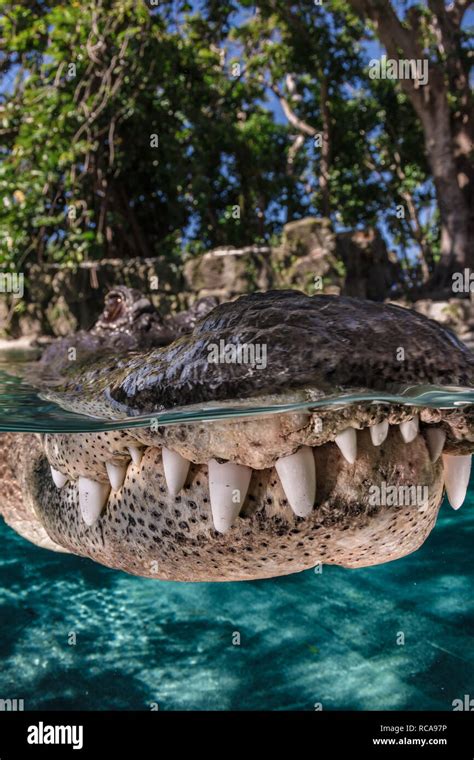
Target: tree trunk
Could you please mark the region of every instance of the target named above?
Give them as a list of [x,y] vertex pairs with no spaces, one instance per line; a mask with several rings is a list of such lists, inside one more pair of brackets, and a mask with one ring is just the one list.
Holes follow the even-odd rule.
[[322,125],[323,126],[322,135],[320,170],[319,182],[321,190],[322,200],[322,210],[325,217],[330,218],[331,211],[329,178],[331,145],[330,136],[330,118],[328,94],[328,77],[321,71],[320,75],[321,79],[321,91],[320,89]]
[[[430,285],[437,287],[450,286],[452,273],[467,267],[474,268],[474,171],[469,156],[472,144],[473,114],[472,100],[469,92],[458,45],[459,31],[466,2],[457,0],[449,12],[440,0],[429,0],[431,15],[428,25],[431,33],[437,37],[441,60],[447,57],[447,65],[429,61],[429,76],[427,84],[419,86],[411,79],[400,79],[400,85],[407,94],[422,124],[428,161],[432,172],[441,222],[441,256]],[[350,0],[351,5],[360,16],[369,18],[374,24],[378,36],[392,59],[424,60],[423,30],[427,26],[422,24],[416,8],[411,8],[410,21],[412,26],[402,25],[389,0]],[[459,108],[452,114],[449,103],[449,95],[458,97]]]
[[451,283],[451,276],[454,271],[459,271],[466,267],[474,267],[474,242],[471,236],[470,223],[471,210],[459,182],[459,172],[455,155],[453,137],[451,129],[449,107],[442,92],[435,92],[432,88],[433,107],[427,112],[419,112],[424,131],[427,154],[434,181],[441,222],[441,256],[433,277],[433,285],[442,287]]

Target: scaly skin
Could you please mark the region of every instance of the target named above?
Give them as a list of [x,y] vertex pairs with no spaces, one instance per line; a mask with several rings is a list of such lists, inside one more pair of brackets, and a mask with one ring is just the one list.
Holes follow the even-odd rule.
[[[282,575],[314,566],[316,562],[355,567],[377,564],[402,557],[419,547],[433,528],[442,498],[447,461],[474,450],[474,407],[443,410],[361,402],[353,405],[237,419],[126,429],[114,432],[49,435],[6,434],[0,437],[4,464],[2,478],[5,483],[0,509],[8,523],[23,536],[40,545],[85,556],[103,564],[143,576],[177,580],[241,580]],[[294,291],[254,294],[216,308],[193,327],[195,319],[176,321],[173,335],[181,335],[168,345],[120,357],[113,355],[98,358],[96,344],[65,372],[48,395],[66,408],[93,413],[111,419],[202,404],[247,405],[314,401],[329,393],[392,391],[406,385],[473,386],[474,358],[447,329],[408,310],[352,299],[322,296],[310,298]],[[215,530],[208,483],[210,459],[252,468],[247,492],[226,532]],[[296,516],[275,466],[280,459],[305,450],[310,446],[317,473],[316,495],[306,516]],[[92,525],[86,525],[80,507],[78,478],[87,478],[108,488],[107,462],[126,468],[122,485],[109,493],[104,509]],[[222,341],[238,345],[256,343],[267,346],[267,366],[260,369],[244,364],[209,363],[209,346]],[[176,495],[169,492],[163,467],[162,446],[192,462],[185,482]],[[399,489],[420,487],[414,503],[373,502],[374,485],[382,492],[386,485]],[[357,459],[351,464],[343,457],[335,439],[347,428],[357,428]],[[444,455],[433,462],[427,444],[428,431],[435,426],[445,434]],[[397,426],[417,414],[421,421],[420,434],[405,444]],[[374,447],[368,428],[385,420],[391,425],[383,444]],[[68,480],[61,489],[52,484],[50,465]],[[135,350],[140,344],[139,332],[133,335],[133,320],[126,320]],[[141,449],[141,461],[130,462],[129,446]],[[64,371],[67,341],[62,342],[58,364]],[[120,345],[112,328],[108,342]]]

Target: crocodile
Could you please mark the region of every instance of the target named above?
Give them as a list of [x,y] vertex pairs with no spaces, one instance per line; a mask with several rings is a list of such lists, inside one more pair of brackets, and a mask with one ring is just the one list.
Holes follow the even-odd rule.
[[[103,314],[91,331],[63,339],[50,347],[38,365],[50,374],[42,393],[65,409],[120,423],[118,429],[72,433],[5,433],[0,436],[2,494],[0,512],[8,524],[29,541],[55,551],[72,553],[138,576],[179,581],[232,581],[276,577],[331,563],[354,569],[394,561],[420,548],[435,525],[444,494],[455,510],[463,503],[468,486],[474,439],[474,406],[468,402],[446,406],[422,405],[421,394],[403,404],[399,394],[407,389],[473,389],[474,356],[449,329],[407,308],[348,297],[324,295],[309,296],[295,290],[257,292],[217,306],[208,301],[167,321],[157,315],[146,298],[125,288],[110,294]],[[170,412],[206,411],[205,415],[163,424],[163,416]],[[60,368],[56,382],[49,377]]]

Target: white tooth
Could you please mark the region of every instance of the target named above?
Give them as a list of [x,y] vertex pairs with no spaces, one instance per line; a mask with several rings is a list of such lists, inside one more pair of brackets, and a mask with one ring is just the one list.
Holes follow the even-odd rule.
[[410,420],[400,423],[399,427],[403,439],[405,443],[409,443],[415,440],[418,434],[419,430],[419,419],[418,414]]
[[244,502],[249,485],[252,471],[250,467],[227,462],[220,465],[214,458],[208,462],[209,489],[211,509],[215,529],[222,534],[228,531],[237,517]]
[[135,446],[129,446],[128,449],[130,455],[133,462],[136,466],[140,465],[142,459],[143,453],[141,449]]
[[190,468],[190,462],[183,457],[178,453],[163,447],[162,452],[163,467],[165,478],[169,492],[172,496],[176,496],[184,485]]
[[380,446],[385,440],[387,436],[389,428],[389,424],[387,420],[383,420],[383,421],[374,425],[370,427],[370,433],[373,446]]
[[107,500],[109,494],[110,488],[108,484],[103,484],[86,477],[81,476],[78,481],[79,495],[79,505],[84,522],[89,526],[93,525],[98,519]]
[[446,438],[446,434],[444,430],[440,428],[428,427],[426,430],[426,434],[427,444],[430,455],[431,462],[435,464],[443,450],[444,445]]
[[297,516],[304,517],[310,514],[313,508],[316,495],[316,472],[314,456],[311,447],[303,446],[294,454],[278,459],[274,465],[280,479],[284,492],[293,511]]
[[50,464],[51,473],[54,483],[58,489],[62,488],[68,480],[67,476],[62,473],[54,468]]
[[335,441],[345,459],[351,464],[353,464],[357,457],[357,440],[356,429],[349,427],[335,437]]
[[448,500],[453,509],[459,509],[464,501],[469,483],[471,464],[471,454],[455,456],[443,453],[444,473],[445,485]]
[[127,465],[118,465],[111,462],[106,462],[106,468],[110,483],[111,486],[114,491],[118,490],[122,485],[124,481],[126,475],[127,469]]

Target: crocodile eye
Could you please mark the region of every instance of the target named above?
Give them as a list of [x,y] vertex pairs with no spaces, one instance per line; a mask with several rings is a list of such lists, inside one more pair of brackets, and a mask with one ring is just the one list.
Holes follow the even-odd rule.
[[122,295],[118,293],[111,293],[107,299],[106,307],[103,314],[103,321],[107,323],[111,323],[117,320],[121,316],[123,315],[124,308],[124,304]]

